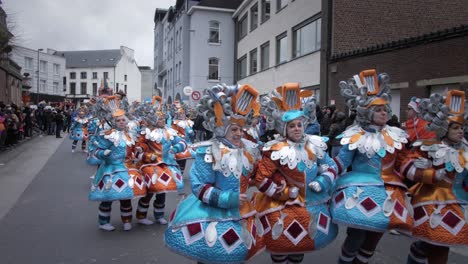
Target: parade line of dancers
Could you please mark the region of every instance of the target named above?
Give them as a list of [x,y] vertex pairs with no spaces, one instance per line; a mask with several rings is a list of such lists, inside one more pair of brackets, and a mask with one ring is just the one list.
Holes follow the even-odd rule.
[[[377,74],[375,70],[365,70],[345,81],[340,82],[339,87],[349,110],[356,113],[356,120],[333,140],[337,140],[332,158],[327,150],[328,138],[305,133],[306,126],[317,122],[315,100],[310,91],[301,90],[298,83],[286,83],[262,98],[256,89],[249,85],[228,86],[221,84],[206,89],[195,111],[203,118],[203,127],[214,134],[210,140],[194,142],[193,122],[187,117],[188,107],[178,100],[168,107],[159,96],[154,96],[151,102],[128,103],[124,93],[114,95],[103,93],[78,110],[73,120],[70,135],[73,153],[79,141],[87,156],[87,163],[98,167],[91,179],[89,200],[100,202],[98,209],[98,227],[106,232],[116,229],[110,222],[112,201],[119,201],[123,230],[131,230],[133,213],[131,199],[139,198],[135,216],[138,224],[168,224],[163,238],[168,249],[201,263],[243,263],[265,250],[270,254],[272,263],[301,263],[306,253],[324,248],[336,238],[339,226],[347,228],[347,235],[337,256],[337,263],[368,263],[384,233],[391,230],[412,236],[415,241],[408,250],[407,263],[448,263],[449,246],[468,246],[468,142],[463,138],[466,127],[465,96],[464,91],[452,90],[443,95],[435,93],[428,98],[413,98],[408,105],[408,119],[405,130],[386,124],[391,115],[389,77],[386,73]],[[166,192],[180,192],[184,188],[183,169],[188,170],[191,193],[180,202],[168,219],[165,215]],[[258,126],[262,117],[266,124],[265,132],[271,135],[268,141],[261,141]],[[147,214],[154,195],[152,217]],[[185,167],[186,159],[193,159],[192,165]]]

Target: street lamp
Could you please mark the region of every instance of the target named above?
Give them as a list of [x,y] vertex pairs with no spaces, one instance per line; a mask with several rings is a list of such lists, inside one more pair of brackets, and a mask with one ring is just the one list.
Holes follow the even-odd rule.
[[43,50],[42,48],[37,50],[37,86],[36,101],[36,105],[40,104],[39,103],[39,86],[40,76],[39,78],[40,74],[40,67],[39,63],[40,65],[39,57],[40,51],[44,51]]

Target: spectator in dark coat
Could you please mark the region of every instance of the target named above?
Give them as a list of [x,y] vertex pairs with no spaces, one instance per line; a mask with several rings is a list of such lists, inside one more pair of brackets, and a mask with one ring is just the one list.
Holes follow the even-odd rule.
[[64,121],[64,117],[61,110],[58,110],[57,114],[55,116],[55,120],[56,128],[55,132],[56,134],[56,138],[62,138],[60,134],[63,126]]
[[387,125],[396,127],[400,128],[401,126],[400,122],[399,122],[398,118],[394,113],[391,118],[387,123]]
[[333,157],[337,156],[342,146],[340,142],[340,139],[336,137],[345,131],[346,126],[345,125],[346,120],[346,116],[343,112],[339,111],[336,111],[332,119],[332,124],[331,124],[328,136],[329,140],[329,144],[331,148],[331,157]]

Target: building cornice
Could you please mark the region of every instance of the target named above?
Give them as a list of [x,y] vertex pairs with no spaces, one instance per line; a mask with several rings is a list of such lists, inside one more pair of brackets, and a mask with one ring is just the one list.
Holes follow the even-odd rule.
[[217,8],[213,7],[199,6],[192,6],[187,13],[187,15],[192,15],[195,11],[199,10],[200,11],[210,11],[221,12],[225,12],[230,13],[235,12],[235,9]]
[[234,18],[238,16],[246,7],[251,1],[252,0],[244,0],[241,4],[236,10],[232,16]]

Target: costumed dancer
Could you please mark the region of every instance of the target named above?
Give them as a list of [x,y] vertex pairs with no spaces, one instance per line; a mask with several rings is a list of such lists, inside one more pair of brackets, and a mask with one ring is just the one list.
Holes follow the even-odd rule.
[[[367,263],[374,253],[376,247],[385,231],[394,229],[402,232],[410,233],[413,223],[410,209],[410,202],[407,196],[407,187],[403,184],[402,179],[397,173],[402,159],[402,150],[407,141],[407,134],[401,129],[386,125],[390,114],[389,76],[384,73],[377,75],[376,70],[365,70],[352,78],[347,82],[340,82],[341,94],[345,97],[348,108],[357,110],[356,125],[351,126],[340,135],[342,147],[338,155],[334,158],[338,166],[339,176],[335,183],[331,209],[334,222],[348,226],[346,239],[343,244],[339,263]],[[348,165],[352,165],[352,171],[346,172]]]
[[87,116],[86,115],[86,109],[85,107],[81,107],[78,111],[78,112],[76,116],[72,118],[72,124],[70,128],[71,132],[69,136],[70,139],[73,140],[72,145],[72,153],[74,153],[77,145],[77,142],[81,140],[82,142],[81,147],[82,151],[87,152],[86,147],[86,141],[88,136],[88,132],[86,127],[89,120]]
[[[177,131],[179,136],[185,140],[188,145],[192,144],[194,139],[195,134],[193,128],[194,122],[187,117],[186,114],[185,105],[181,104],[180,100],[175,100],[174,103],[173,115],[172,128]],[[192,158],[195,153],[193,153],[192,149],[188,147],[184,152],[177,153],[175,157],[183,175],[185,169],[186,160]]]
[[259,152],[256,144],[242,138],[243,132],[242,128],[251,124],[252,118],[252,106],[259,93],[252,87],[248,85],[228,87],[224,85],[218,85],[204,91],[204,95],[197,109],[204,118],[203,124],[206,129],[214,133],[215,138],[197,144],[195,160],[190,171],[190,176],[192,192],[187,198],[181,201],[171,216],[170,224],[165,233],[165,245],[177,253],[202,263],[243,263],[262,251],[264,247],[263,241],[258,231],[259,223],[255,209],[247,198],[247,190],[249,186],[249,178],[254,169],[255,162],[259,157]]
[[468,142],[464,139],[465,117],[465,93],[458,90],[450,90],[445,99],[437,93],[431,95],[430,99],[425,99],[420,102],[419,108],[422,117],[429,122],[427,129],[437,134],[437,138],[430,140],[418,140],[412,145],[417,149],[406,158],[401,167],[401,172],[410,180],[417,183],[410,189],[412,196],[411,202],[414,209],[414,226],[411,234],[419,240],[411,245],[408,263],[447,263],[450,246],[468,246]]
[[408,134],[408,145],[411,146],[411,144],[418,140],[431,139],[436,139],[436,134],[432,131],[428,131],[427,128],[428,122],[420,117],[420,111],[419,106],[421,99],[413,97],[408,104],[407,113],[407,120],[405,123],[405,129]]
[[127,147],[135,144],[135,141],[126,129],[128,120],[123,110],[119,109],[119,104],[118,99],[114,96],[108,96],[105,100],[106,105],[112,114],[115,127],[109,130],[100,132],[100,136],[96,138],[97,149],[95,150],[95,154],[102,162],[97,171],[91,187],[89,198],[92,201],[101,201],[99,208],[99,228],[106,231],[111,231],[115,229],[110,220],[112,201],[120,200],[121,219],[123,223],[123,228],[126,232],[132,228],[131,222],[132,218],[132,207],[131,200],[134,196],[133,187],[134,181],[129,175],[124,163]]
[[259,123],[261,119],[260,108],[260,103],[256,102],[253,105],[253,116],[252,125],[247,128],[244,128],[244,137],[248,140],[261,145],[263,143],[260,139],[261,135],[259,127],[260,125]]
[[335,162],[327,155],[327,139],[317,136],[304,134],[304,130],[308,122],[313,122],[315,118],[315,105],[312,100],[304,104],[304,108],[301,112],[301,98],[310,97],[310,91],[300,91],[299,83],[287,83],[280,87],[270,96],[265,96],[261,102],[262,106],[261,110],[267,117],[267,129],[279,131],[281,136],[264,144],[262,158],[259,162],[255,177],[255,184],[260,191],[254,197],[254,204],[259,216],[259,223],[258,232],[264,236],[266,247],[270,254],[273,263],[301,263],[305,252],[310,252],[324,247],[334,240],[338,232],[338,227],[331,222],[331,215],[327,204],[331,195],[330,191],[336,175],[337,168]]
[[143,165],[139,168],[144,177],[147,185],[147,195],[139,199],[136,215],[138,223],[148,225],[154,223],[146,217],[151,198],[155,195],[155,199],[153,203],[154,209],[154,219],[160,224],[168,224],[164,216],[165,201],[167,192],[174,192],[183,190],[184,184],[182,174],[175,159],[175,154],[186,151],[187,146],[186,142],[176,134],[178,132],[171,128],[166,126],[167,115],[163,112],[162,103],[162,98],[154,95],[152,103],[154,107],[148,112],[144,118],[145,127],[141,130],[141,134],[137,144],[137,150],[142,157]]
[[87,164],[92,165],[99,165],[102,161],[95,156],[96,144],[94,144],[96,138],[99,134],[102,129],[102,122],[104,122],[104,116],[100,116],[100,113],[105,113],[106,111],[101,110],[103,102],[102,98],[92,98],[90,101],[90,105],[89,107],[91,115],[88,120],[87,127],[88,134],[88,139],[89,143],[87,147],[88,151],[86,160]]

